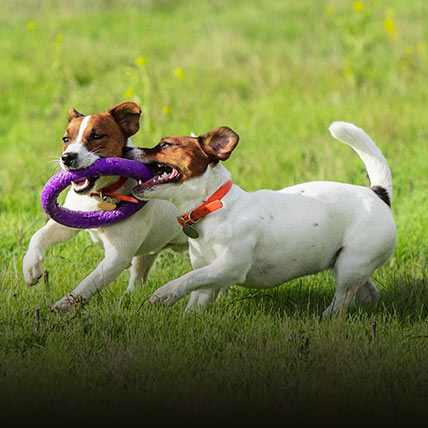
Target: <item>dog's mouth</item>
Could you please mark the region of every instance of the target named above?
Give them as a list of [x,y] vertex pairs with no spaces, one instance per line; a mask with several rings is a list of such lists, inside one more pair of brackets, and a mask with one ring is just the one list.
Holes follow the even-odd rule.
[[90,191],[95,185],[96,181],[99,177],[93,177],[89,178],[84,178],[78,181],[73,181],[72,184],[73,190],[77,193],[86,193]]
[[153,177],[145,182],[140,181],[136,187],[136,189],[146,189],[155,186],[172,182],[178,181],[181,177],[181,173],[178,167],[171,164],[155,162],[150,163],[145,163],[145,165],[149,170]]

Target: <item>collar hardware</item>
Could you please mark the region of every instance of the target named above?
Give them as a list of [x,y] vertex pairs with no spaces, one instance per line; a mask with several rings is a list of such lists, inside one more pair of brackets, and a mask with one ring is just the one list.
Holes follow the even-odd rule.
[[116,199],[121,201],[125,201],[133,203],[139,203],[138,199],[132,196],[123,195],[115,193],[114,192],[124,185],[124,184],[129,178],[122,176],[117,182],[98,191],[94,191],[90,193],[90,197],[99,197],[104,203],[108,196],[110,200],[112,199]]

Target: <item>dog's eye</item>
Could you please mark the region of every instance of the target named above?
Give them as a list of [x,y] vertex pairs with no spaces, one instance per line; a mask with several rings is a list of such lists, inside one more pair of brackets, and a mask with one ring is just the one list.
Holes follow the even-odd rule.
[[102,139],[105,136],[100,134],[94,133],[91,134],[91,139],[98,140]]
[[66,137],[66,136],[62,138],[62,140],[64,143],[68,143],[69,141],[69,137]]
[[160,143],[160,148],[164,149],[165,148],[173,146],[173,143],[169,142],[164,142]]

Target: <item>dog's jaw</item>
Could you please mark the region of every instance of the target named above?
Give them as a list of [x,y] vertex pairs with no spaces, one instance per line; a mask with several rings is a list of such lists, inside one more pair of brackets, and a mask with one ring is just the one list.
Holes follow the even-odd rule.
[[179,183],[171,183],[156,185],[149,187],[144,186],[144,183],[136,186],[133,190],[133,195],[137,198],[143,200],[158,199],[162,199],[170,201],[176,206],[179,213],[182,214],[190,211],[208,199],[214,192],[231,178],[231,174],[222,164],[210,164],[203,175],[194,177]]
[[212,131],[199,137],[174,136],[163,138],[158,145],[152,148],[140,148],[125,154],[125,156],[143,163],[150,169],[154,177],[145,183],[141,183],[134,190],[134,196],[142,200],[153,199],[165,199],[175,204],[180,211],[190,204],[190,206],[207,198],[229,179],[230,175],[225,168],[220,166],[220,161],[227,160],[239,141],[239,137],[234,131],[227,127],[218,127]]

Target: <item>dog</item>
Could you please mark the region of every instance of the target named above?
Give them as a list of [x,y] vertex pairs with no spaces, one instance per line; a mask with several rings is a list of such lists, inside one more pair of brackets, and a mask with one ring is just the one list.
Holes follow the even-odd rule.
[[175,204],[179,213],[178,220],[189,237],[189,253],[193,270],[157,289],[149,300],[155,304],[171,305],[191,292],[186,311],[209,305],[217,298],[219,290],[235,285],[254,288],[273,288],[296,278],[330,269],[335,273],[335,292],[333,300],[323,313],[324,317],[332,315],[342,308],[347,308],[352,299],[366,303],[378,298],[379,292],[370,278],[374,271],[392,257],[396,243],[396,227],[390,207],[392,198],[392,181],[389,166],[381,151],[364,131],[352,124],[334,121],[329,129],[333,137],[353,148],[365,164],[371,184],[371,188],[336,182],[316,181],[296,185],[277,191],[263,189],[250,194],[231,182],[231,175],[221,162],[227,160],[238,143],[240,137],[228,127],[220,127],[200,137],[177,136],[164,138],[153,148],[134,148],[127,153],[127,157],[140,161],[150,169],[155,177],[133,188],[133,195],[142,200],[164,199]]
[[[136,287],[145,283],[150,269],[160,251],[168,247],[181,251],[187,248],[187,240],[176,220],[177,212],[176,208],[171,202],[158,200],[146,204],[143,208],[129,218],[110,226],[88,230],[93,241],[104,246],[104,258],[92,273],[88,276],[70,293],[54,304],[53,311],[63,312],[75,309],[77,303],[86,304],[95,294],[108,285],[123,271],[131,266],[130,277],[126,292],[133,292]],[[124,102],[105,112],[86,116],[71,108],[68,113],[69,121],[62,140],[62,153],[59,163],[63,170],[75,170],[87,168],[101,157],[122,157],[123,152],[133,146],[130,137],[138,131],[141,109],[136,103]],[[89,211],[104,209],[101,192],[106,189],[115,189],[111,196],[113,202],[120,202],[122,195],[131,195],[132,188],[137,184],[136,180],[102,176],[73,183],[65,199],[64,206],[72,210]],[[53,245],[67,241],[74,237],[80,230],[64,226],[51,219],[33,235],[23,261],[23,272],[26,283],[34,286],[42,275],[42,266],[47,248]]]

